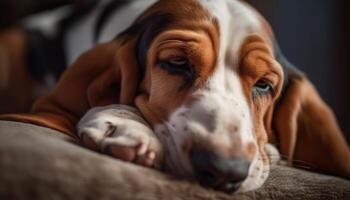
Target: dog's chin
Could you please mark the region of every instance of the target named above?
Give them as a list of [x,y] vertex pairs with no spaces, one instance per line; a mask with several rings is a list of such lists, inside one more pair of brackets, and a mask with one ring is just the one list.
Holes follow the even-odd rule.
[[255,156],[253,161],[250,167],[248,176],[244,181],[241,186],[235,193],[242,193],[258,189],[264,184],[267,179],[269,175],[270,170],[270,166],[267,161],[264,163],[259,153],[258,152]]

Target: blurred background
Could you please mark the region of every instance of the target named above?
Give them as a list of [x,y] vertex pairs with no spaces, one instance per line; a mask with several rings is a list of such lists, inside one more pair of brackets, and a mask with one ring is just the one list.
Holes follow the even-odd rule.
[[323,99],[333,108],[343,131],[349,144],[350,142],[350,88],[350,53],[349,49],[350,45],[350,1],[346,0],[319,0],[315,1],[311,0],[298,1],[292,0],[246,0],[263,14],[271,24],[278,41],[285,56],[300,69],[306,73],[310,80],[314,83]]
[[[323,98],[334,110],[349,143],[350,141],[350,88],[350,65],[349,61],[350,33],[350,1],[344,0],[319,0],[315,1],[311,0],[300,1],[290,0],[246,0],[251,4],[265,16],[273,28],[282,50],[288,59],[308,75],[308,76],[315,85]],[[0,0],[0,31],[15,25],[24,17],[33,13],[54,8],[61,5],[69,4],[73,4],[78,7],[90,0]]]

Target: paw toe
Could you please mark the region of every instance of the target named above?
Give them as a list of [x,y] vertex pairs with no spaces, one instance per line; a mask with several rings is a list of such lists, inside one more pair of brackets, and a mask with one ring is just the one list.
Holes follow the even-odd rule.
[[119,159],[125,161],[130,162],[134,160],[136,156],[136,152],[134,147],[124,146],[116,144],[112,144],[114,145],[110,145],[106,146],[105,151],[104,149],[105,153],[106,153],[111,156]]
[[94,151],[98,151],[99,150],[99,146],[98,145],[95,141],[95,140],[91,138],[88,134],[84,133],[82,133],[81,136],[81,141],[84,146]]
[[151,151],[147,151],[147,153],[139,156],[137,158],[135,161],[135,163],[148,167],[152,167],[154,165],[155,157],[156,157],[155,152]]

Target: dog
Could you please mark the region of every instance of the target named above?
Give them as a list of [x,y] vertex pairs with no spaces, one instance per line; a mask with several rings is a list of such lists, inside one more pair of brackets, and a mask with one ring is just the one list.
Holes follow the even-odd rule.
[[119,159],[150,167],[161,168],[182,177],[197,180],[203,185],[227,192],[245,192],[259,188],[268,177],[271,161],[277,154],[269,143],[276,145],[282,157],[292,166],[297,160],[307,164],[312,170],[350,178],[350,151],[331,109],[326,105],[305,75],[285,59],[280,50],[269,25],[259,13],[244,2],[236,0],[165,0],[153,1],[129,1],[121,6],[115,1],[104,1],[96,6],[72,28],[68,30],[68,62],[74,62],[63,74],[51,93],[37,101],[30,114],[4,115],[2,119],[27,122],[55,129],[81,140],[83,145],[93,150],[108,154]]

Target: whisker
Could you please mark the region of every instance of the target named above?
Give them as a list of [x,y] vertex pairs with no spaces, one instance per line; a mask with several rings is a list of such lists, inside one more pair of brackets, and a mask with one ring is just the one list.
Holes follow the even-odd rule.
[[[300,160],[293,159],[292,162],[292,166],[295,167],[303,169],[312,170],[310,169],[315,169],[318,168],[314,165],[308,162]],[[272,155],[267,158],[258,158],[258,160],[263,161],[270,161],[269,157],[270,158],[279,157],[276,155]],[[287,161],[287,159],[285,159],[281,158],[282,161]]]
[[278,155],[269,155],[266,157],[281,157]]
[[293,160],[293,166],[295,166],[299,168],[308,169],[315,169],[318,168],[314,165],[308,162],[307,162],[300,160]]

